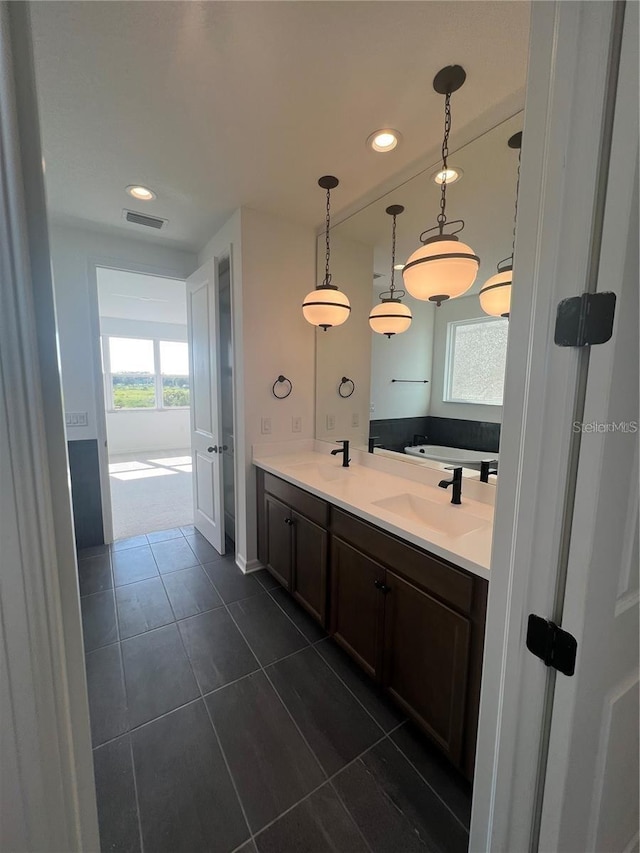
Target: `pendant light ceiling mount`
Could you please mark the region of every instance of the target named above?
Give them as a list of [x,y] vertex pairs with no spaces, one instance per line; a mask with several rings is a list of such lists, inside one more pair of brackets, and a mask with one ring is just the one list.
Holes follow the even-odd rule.
[[396,266],[395,262],[396,244],[396,219],[405,209],[403,205],[395,204],[387,207],[385,212],[393,218],[392,235],[391,281],[389,290],[380,293],[380,303],[372,308],[369,317],[369,323],[373,331],[387,336],[388,339],[407,330],[412,322],[412,314],[410,308],[401,302],[405,294],[405,290],[395,290],[395,276]]
[[[457,235],[464,227],[464,220],[447,221],[446,210],[447,173],[451,124],[451,94],[461,88],[466,79],[466,73],[460,65],[451,65],[440,70],[433,79],[433,87],[437,94],[445,95],[445,114],[441,172],[445,177],[441,184],[440,211],[436,219],[437,225],[427,229],[419,236],[422,246],[411,255],[403,269],[404,282],[408,292],[417,299],[435,302],[438,307],[443,301],[460,296],[472,286],[478,271],[480,260],[469,246],[459,241]],[[434,231],[439,232],[432,236],[426,236]],[[452,229],[452,225],[460,225],[456,230]]]
[[350,302],[346,295],[339,290],[337,286],[331,283],[330,262],[330,192],[339,185],[339,180],[335,176],[325,175],[318,180],[318,185],[326,191],[326,205],[325,238],[326,247],[325,262],[325,274],[323,283],[305,297],[302,307],[304,317],[310,324],[322,328],[325,332],[329,328],[343,324],[348,319],[351,309]]

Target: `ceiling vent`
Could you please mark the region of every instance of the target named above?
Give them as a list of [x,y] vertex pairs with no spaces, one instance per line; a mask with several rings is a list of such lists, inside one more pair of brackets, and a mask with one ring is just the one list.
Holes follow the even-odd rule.
[[158,230],[163,228],[167,224],[168,220],[124,209],[123,211],[123,215],[127,222],[133,223],[139,225],[156,229]]

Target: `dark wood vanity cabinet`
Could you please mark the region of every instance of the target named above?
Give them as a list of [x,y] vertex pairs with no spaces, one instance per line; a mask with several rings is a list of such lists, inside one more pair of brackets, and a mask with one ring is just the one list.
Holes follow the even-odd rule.
[[369,675],[378,682],[469,779],[473,778],[488,583],[347,513],[274,476],[258,470],[258,531],[260,560]]
[[326,626],[327,604],[328,516],[329,508],[326,503],[268,474],[259,479],[259,557],[274,576],[322,625]]
[[460,764],[464,741],[465,714],[471,630],[470,620],[389,570],[384,581],[385,616],[382,682],[399,703],[434,739],[455,764]]
[[385,577],[385,568],[374,560],[340,539],[333,537],[331,544],[331,581],[330,632],[336,641],[371,675],[379,680],[382,661],[382,638],[384,627],[384,601],[379,591]]

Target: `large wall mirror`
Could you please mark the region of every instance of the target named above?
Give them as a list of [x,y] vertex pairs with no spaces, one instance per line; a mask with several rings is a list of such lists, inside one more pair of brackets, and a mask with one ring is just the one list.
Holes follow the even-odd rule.
[[[391,282],[391,218],[385,211],[391,205],[402,205],[405,211],[397,217],[396,265],[404,262],[420,244],[419,234],[435,223],[441,189],[433,178],[440,165],[436,162],[331,229],[333,279],[350,298],[353,311],[345,325],[317,333],[316,368],[316,438],[331,441],[347,438],[365,450],[372,438],[378,453],[390,453],[408,463],[444,465],[462,464],[467,475],[477,477],[482,460],[498,459],[508,320],[488,316],[481,308],[478,293],[483,283],[496,272],[497,263],[511,254],[519,150],[508,147],[508,140],[522,128],[523,114],[519,112],[450,155],[450,164],[460,170],[461,178],[448,187],[447,213],[449,220],[464,219],[465,226],[460,238],[480,256],[480,268],[473,287],[462,296],[442,303],[440,307],[408,296],[403,299],[410,307],[414,318],[408,331],[389,337],[372,332],[367,316]],[[402,272],[396,271],[396,287],[402,287]],[[353,384],[339,387],[344,376]]]

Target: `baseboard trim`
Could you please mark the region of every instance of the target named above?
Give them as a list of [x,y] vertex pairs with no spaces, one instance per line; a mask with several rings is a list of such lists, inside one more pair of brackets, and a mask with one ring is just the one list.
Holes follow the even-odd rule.
[[236,554],[236,565],[240,568],[243,573],[250,573],[264,568],[264,565],[259,560],[255,559],[248,561],[242,554]]

